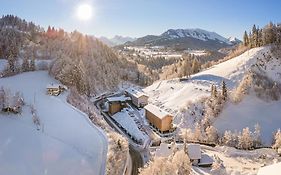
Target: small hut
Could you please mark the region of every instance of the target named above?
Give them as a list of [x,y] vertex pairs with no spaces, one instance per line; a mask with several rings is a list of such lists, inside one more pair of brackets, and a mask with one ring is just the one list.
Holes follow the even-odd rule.
[[48,95],[57,96],[61,94],[59,93],[61,93],[67,89],[65,86],[58,84],[49,84],[51,85],[47,85],[47,93]]

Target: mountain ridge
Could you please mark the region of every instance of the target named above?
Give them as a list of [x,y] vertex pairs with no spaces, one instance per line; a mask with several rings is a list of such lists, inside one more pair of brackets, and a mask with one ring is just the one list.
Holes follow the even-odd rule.
[[143,37],[137,38],[135,41],[131,42],[126,42],[125,45],[134,46],[143,46],[147,45],[156,46],[156,45],[168,47],[175,49],[185,50],[186,49],[202,49],[217,50],[225,47],[229,47],[234,45],[238,43],[239,42],[235,42],[235,43],[230,41],[226,38],[220,35],[215,32],[211,32],[203,29],[196,28],[194,29],[169,29],[161,34],[159,35],[147,35]]

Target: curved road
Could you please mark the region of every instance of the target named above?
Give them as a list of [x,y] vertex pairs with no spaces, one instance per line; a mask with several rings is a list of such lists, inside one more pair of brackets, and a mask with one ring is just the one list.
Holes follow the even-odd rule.
[[[132,170],[131,175],[138,175],[139,173],[139,168],[143,167],[143,160],[140,152],[136,149],[135,149],[133,145],[129,142],[129,152],[131,157],[132,163]],[[100,103],[102,99],[101,100],[95,101],[94,104],[98,109],[104,117],[105,120],[114,130],[122,135],[124,135],[124,133],[120,133],[120,129],[115,127],[118,127],[116,126],[107,118],[106,114],[103,113],[101,107],[100,108]]]
[[137,151],[130,145],[129,147],[129,151],[132,161],[132,170],[131,175],[138,175],[139,173],[138,169],[142,167],[143,167],[143,161],[140,153]]

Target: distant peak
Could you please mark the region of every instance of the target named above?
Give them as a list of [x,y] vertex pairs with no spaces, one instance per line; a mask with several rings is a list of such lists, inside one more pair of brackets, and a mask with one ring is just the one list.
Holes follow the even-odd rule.
[[193,28],[189,29],[170,29],[163,33],[161,36],[164,36],[170,39],[181,38],[189,37],[198,39],[203,41],[212,40],[217,40],[221,42],[228,43],[226,44],[231,44],[228,39],[225,38],[215,32],[211,32],[203,29],[197,28]]

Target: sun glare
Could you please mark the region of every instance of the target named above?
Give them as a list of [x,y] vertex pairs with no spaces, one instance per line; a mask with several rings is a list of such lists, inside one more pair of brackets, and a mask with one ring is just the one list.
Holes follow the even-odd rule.
[[80,4],[77,9],[77,15],[78,19],[83,21],[87,21],[91,19],[93,14],[92,15],[93,11],[92,7],[88,4]]

